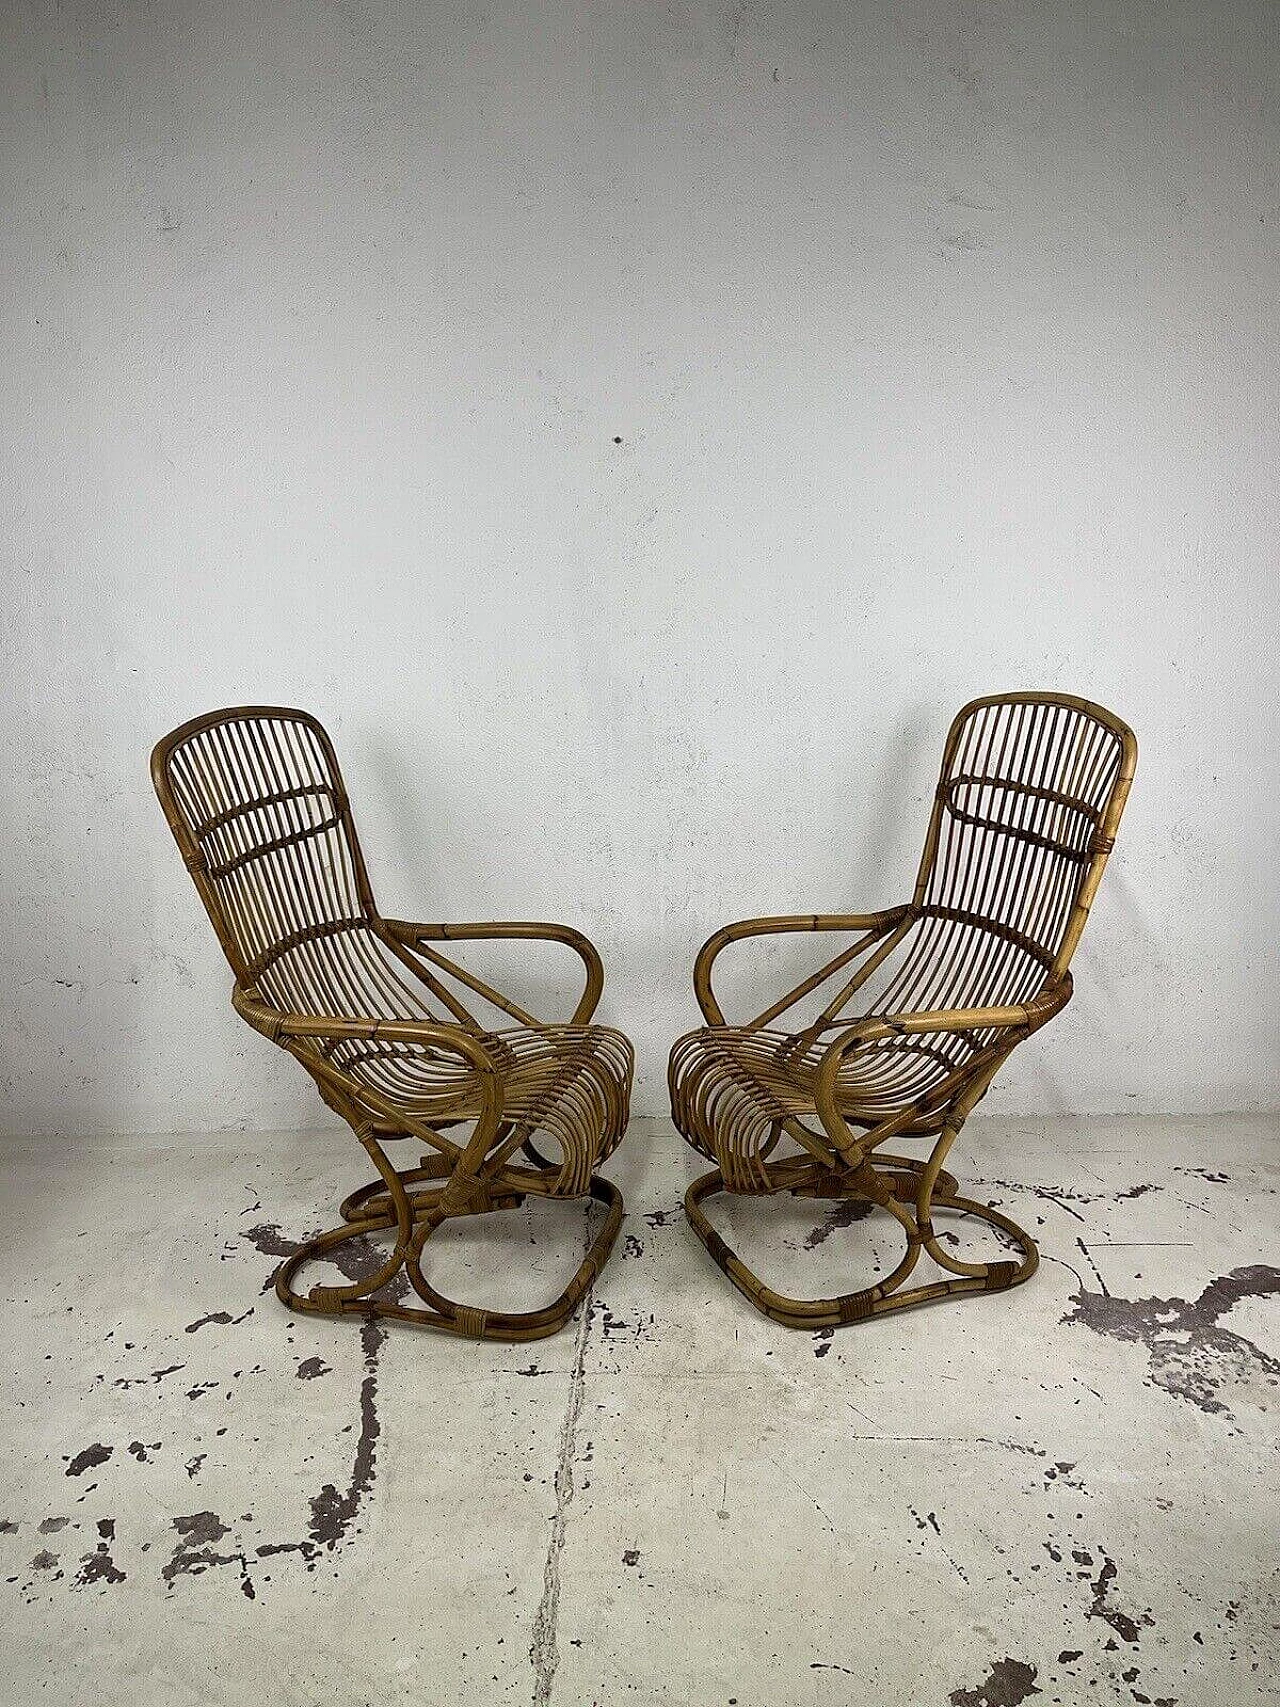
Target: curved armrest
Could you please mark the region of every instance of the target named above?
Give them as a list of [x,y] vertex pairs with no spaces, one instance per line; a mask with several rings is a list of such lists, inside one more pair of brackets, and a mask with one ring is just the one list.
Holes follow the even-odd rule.
[[237,985],[232,993],[232,1008],[256,1030],[276,1042],[296,1040],[377,1040],[420,1044],[426,1048],[437,1048],[459,1055],[478,1073],[496,1075],[497,1067],[480,1036],[459,1026],[426,1021],[407,1021],[385,1018],[324,1016],[281,1011],[267,1004]]
[[[593,944],[582,933],[562,924],[532,921],[457,923],[420,923],[387,919],[382,922],[389,935],[412,951],[421,943],[475,940],[545,940],[559,942],[572,949],[582,961],[585,969],[585,986],[568,1024],[583,1025],[589,1021],[598,1003],[604,984],[603,962]],[[471,986],[491,999],[494,993],[478,981]]]
[[484,1159],[496,1136],[503,1110],[504,1084],[493,1057],[480,1036],[460,1026],[419,1021],[311,1015],[276,1010],[237,984],[232,993],[232,1007],[251,1027],[284,1047],[307,1041],[373,1040],[416,1044],[425,1051],[438,1050],[460,1057],[479,1084],[482,1110],[463,1151],[447,1143],[425,1122],[396,1105],[394,1099],[360,1082],[325,1057],[306,1050],[301,1057],[315,1076],[337,1089],[347,1098],[403,1124],[405,1129],[454,1156],[463,1170],[473,1170]]
[[902,1036],[979,1031],[1013,1032],[1030,1035],[1063,1008],[1071,997],[1073,985],[1069,972],[1058,982],[1048,986],[1028,1003],[998,1007],[923,1011],[870,1017],[852,1024],[831,1041],[824,1052],[815,1087],[819,1108],[834,1107],[835,1078],[848,1055],[862,1045]]
[[726,1023],[711,985],[711,970],[714,962],[723,949],[733,942],[752,937],[795,932],[868,932],[867,945],[905,919],[909,909],[904,905],[870,914],[840,914],[763,917],[746,920],[724,926],[713,934],[702,947],[695,962],[694,975],[695,994],[707,1023],[721,1026]]

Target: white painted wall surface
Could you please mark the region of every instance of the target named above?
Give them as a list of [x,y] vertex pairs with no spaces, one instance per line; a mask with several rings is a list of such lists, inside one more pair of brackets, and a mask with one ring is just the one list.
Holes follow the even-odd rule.
[[1270,3],[1032,3],[515,4],[43,4],[5,6],[0,47],[5,607],[4,1121],[16,1131],[281,1127],[325,1117],[299,1072],[231,1016],[228,975],[150,791],[145,762],[155,736],[198,710],[250,700],[314,708],[337,738],[384,910],[417,918],[564,917],[597,939],[610,975],[601,1015],[629,1030],[640,1052],[639,1112],[663,1109],[666,1047],[695,1021],[689,966],[715,925],[754,912],[884,906],[909,892],[947,720],[972,694],[1029,685],[1099,698],[1139,731],[1139,780],[1078,966],[1074,1007],[1011,1063],[991,1102],[1005,1112],[1244,1109],[1277,1103],[1277,556],[1280,10]]

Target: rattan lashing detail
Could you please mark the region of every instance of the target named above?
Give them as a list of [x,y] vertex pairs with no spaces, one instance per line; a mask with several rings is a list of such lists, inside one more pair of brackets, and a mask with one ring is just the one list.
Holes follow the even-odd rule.
[[[276,1273],[276,1293],[290,1309],[313,1312],[374,1314],[414,1321],[468,1337],[524,1341],[562,1327],[602,1268],[622,1223],[622,1196],[594,1171],[614,1151],[626,1128],[633,1064],[631,1045],[617,1030],[589,1024],[604,982],[598,953],[585,937],[565,926],[540,923],[417,924],[385,919],[375,903],[332,743],[313,716],[286,708],[240,707],[200,716],[162,739],[152,755],[152,778],[169,824],[236,978],[232,1005],[249,1024],[293,1055],[312,1076],[325,1102],[351,1125],[379,1175],[341,1205],[342,1225],[308,1240]],[[451,1300],[431,1287],[420,1262],[426,1239],[447,1219],[517,1206],[526,1195],[594,1199],[608,1208],[603,1225],[566,1290],[543,1309],[520,1312],[481,1309]],[[436,945],[492,938],[558,942],[579,955],[585,975],[584,991],[566,1024],[545,1024]],[[349,1284],[294,1289],[303,1266],[368,1233],[392,1231],[395,1242],[377,1271]],[[419,1140],[427,1153],[418,1168],[396,1170],[384,1144],[405,1137]],[[413,1305],[376,1296],[400,1277],[421,1302]],[[485,1027],[470,1009],[477,996],[508,1023]],[[549,1162],[534,1138],[560,1155]]]
[[[706,942],[695,963],[694,985],[707,1026],[677,1041],[668,1067],[673,1120],[690,1145],[718,1165],[688,1188],[685,1207],[696,1234],[735,1286],[763,1313],[792,1327],[825,1328],[957,1293],[1002,1290],[1031,1278],[1039,1258],[1032,1238],[1001,1212],[963,1196],[942,1164],[965,1120],[1013,1048],[1057,1013],[1071,996],[1070,964],[1111,849],[1136,766],[1136,740],[1112,713],[1084,699],[1048,693],[1021,693],[976,699],[957,715],[948,737],[915,890],[908,904],[879,913],[759,918],[724,927]],[[704,1199],[723,1192],[862,1199],[888,1211],[902,1226],[907,1251],[896,1269],[873,1286],[825,1299],[792,1299],[773,1290],[750,1270],[705,1217]],[[854,940],[745,1024],[728,1025],[711,981],[715,960],[731,942],[784,932],[841,932]],[[934,1210],[953,1210],[986,1221],[1020,1252],[1019,1261],[966,1262],[947,1251],[932,1227]],[[934,1138],[928,1159],[890,1155],[879,1148],[896,1135]],[[905,1283],[926,1250],[943,1277],[909,1288]],[[784,1021],[805,1001],[827,996],[816,1016],[789,1030]]]

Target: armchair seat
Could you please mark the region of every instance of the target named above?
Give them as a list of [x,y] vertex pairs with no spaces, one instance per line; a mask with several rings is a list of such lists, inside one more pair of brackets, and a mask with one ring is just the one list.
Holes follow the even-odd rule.
[[[578,1196],[587,1191],[593,1169],[612,1155],[624,1135],[633,1065],[632,1045],[620,1031],[599,1025],[519,1027],[484,1034],[478,1039],[503,1076],[503,1122],[518,1124],[524,1142],[543,1134],[560,1148],[560,1163],[555,1177],[547,1183],[547,1196]],[[410,1043],[374,1039],[341,1040],[324,1051],[333,1064],[357,1083],[376,1092],[410,1116],[442,1125],[478,1120],[483,1112],[483,1085],[464,1060]]]
[[[744,1192],[770,1190],[767,1159],[781,1125],[818,1116],[817,1077],[835,1031],[848,1029],[846,1022],[799,1033],[716,1025],[685,1035],[672,1048],[669,1076],[673,1122],[688,1144],[719,1165],[729,1189]],[[844,1058],[836,1074],[836,1103],[843,1118],[854,1125],[872,1127],[906,1105],[921,1104],[972,1052],[972,1044],[955,1033],[889,1039]]]

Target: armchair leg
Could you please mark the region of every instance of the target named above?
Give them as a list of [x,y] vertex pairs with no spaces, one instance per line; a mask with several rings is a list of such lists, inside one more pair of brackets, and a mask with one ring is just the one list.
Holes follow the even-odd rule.
[[[685,1196],[686,1215],[698,1238],[735,1287],[764,1315],[789,1327],[808,1329],[841,1326],[873,1316],[967,1292],[1002,1291],[1030,1279],[1038,1264],[1038,1251],[1030,1235],[998,1210],[958,1194],[956,1180],[939,1166],[954,1133],[940,1141],[928,1162],[887,1155],[867,1158],[875,1179],[858,1169],[860,1178],[820,1178],[794,1195],[869,1201],[889,1211],[902,1226],[908,1247],[902,1261],[886,1278],[869,1287],[823,1299],[794,1299],[771,1289],[747,1265],[711,1224],[701,1205],[705,1199],[727,1190],[722,1173],[717,1169],[692,1182]],[[1020,1259],[978,1264],[953,1259],[940,1245],[929,1217],[934,1209],[956,1211],[979,1218],[1004,1233],[1021,1251]],[[954,1276],[903,1289],[923,1249]]]

